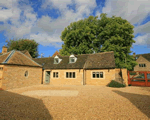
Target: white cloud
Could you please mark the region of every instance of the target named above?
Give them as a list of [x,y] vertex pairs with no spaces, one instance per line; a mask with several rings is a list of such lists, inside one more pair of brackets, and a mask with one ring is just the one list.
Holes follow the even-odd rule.
[[[11,37],[17,38],[26,36],[27,38],[32,39],[43,45],[52,45],[56,47],[60,47],[62,42],[60,38],[61,33],[64,29],[66,27],[72,22],[74,22],[84,18],[85,14],[87,16],[94,12],[92,11],[97,7],[96,0],[45,0],[45,1],[41,6],[42,11],[46,10],[56,9],[59,14],[60,12],[60,14],[57,19],[51,18],[53,17],[48,15],[44,15],[40,18],[37,18],[37,12],[36,14],[30,4],[26,4],[20,5],[18,3],[19,0],[1,0],[0,3],[0,21],[2,21],[5,23],[2,25],[0,25],[0,31],[6,31],[5,36],[9,37],[7,38],[13,38]],[[119,16],[123,18],[123,19],[127,19],[131,24],[141,23],[149,13],[150,9],[149,4],[150,6],[150,1],[146,0],[139,1],[135,0],[130,1],[128,0],[106,0],[105,5],[101,12],[97,10],[96,12],[96,16],[100,17],[100,13],[107,13],[109,18],[113,15]],[[149,22],[145,24],[134,28],[134,34],[141,33],[145,34],[146,35],[136,37],[137,44],[148,44],[149,35],[148,35],[150,31],[149,31],[148,27],[150,27],[150,23]],[[75,6],[75,11],[72,9],[68,7],[68,5]],[[8,19],[11,23],[12,24],[7,23]],[[7,8],[8,9],[3,9],[3,7]]]
[[137,42],[132,45],[150,45],[150,34],[147,33],[147,34],[141,36],[137,36],[136,38],[133,39]]
[[146,33],[150,33],[150,22],[147,22],[146,24],[139,26],[135,27],[134,30],[134,34],[136,35],[138,33],[145,34]]
[[103,13],[107,13],[110,18],[113,15],[119,16],[123,18],[123,19],[127,19],[131,24],[136,24],[136,23],[140,24],[148,15],[150,12],[150,1],[148,0],[106,0],[105,5],[105,6],[102,10]]

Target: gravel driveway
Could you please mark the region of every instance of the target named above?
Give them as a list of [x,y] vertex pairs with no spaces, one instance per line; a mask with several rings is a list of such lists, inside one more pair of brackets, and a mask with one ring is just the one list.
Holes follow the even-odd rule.
[[57,120],[130,120],[150,120],[150,87],[135,87],[131,86],[124,88],[112,88],[104,86],[56,86],[38,85],[24,88],[8,90],[6,91],[0,91],[0,120],[2,119],[9,120],[10,118],[18,120]]

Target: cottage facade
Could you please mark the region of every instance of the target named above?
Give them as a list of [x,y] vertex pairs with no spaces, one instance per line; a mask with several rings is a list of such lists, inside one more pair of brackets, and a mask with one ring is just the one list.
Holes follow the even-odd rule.
[[[120,79],[118,75],[119,75],[120,69],[116,69],[115,62],[114,53],[113,51],[109,52],[98,53],[92,54],[72,55],[68,56],[61,56],[61,55],[57,53],[54,57],[42,58],[32,58],[28,51],[21,51],[13,50],[7,53],[7,49],[4,45],[2,52],[1,54],[0,52],[0,88],[4,89],[8,89],[24,87],[34,85],[44,84],[47,85],[107,85],[112,81],[110,80],[115,80]],[[122,69],[122,77],[124,81],[123,83],[127,85],[128,85],[127,76],[127,69]]]
[[[67,56],[56,55],[55,57],[43,58],[38,58],[32,59],[43,66],[43,84],[52,85],[108,85],[111,81],[112,80],[116,80],[116,77],[119,72],[119,69],[116,69],[115,62],[114,53],[112,50],[111,52],[107,52],[92,54],[73,55]],[[127,71],[126,69],[122,69],[123,76],[124,82],[127,86],[128,85],[127,76]]]
[[42,80],[42,66],[37,63],[36,62],[32,60],[32,58],[28,52],[29,51],[18,51],[14,50],[9,52],[8,53],[6,47],[4,46],[1,54],[0,55],[0,88],[5,89],[9,89],[22,87],[34,85],[41,84]]
[[134,54],[136,58],[135,58],[137,63],[139,64],[134,67],[134,71],[150,71],[150,53],[147,54],[140,54],[136,55]]

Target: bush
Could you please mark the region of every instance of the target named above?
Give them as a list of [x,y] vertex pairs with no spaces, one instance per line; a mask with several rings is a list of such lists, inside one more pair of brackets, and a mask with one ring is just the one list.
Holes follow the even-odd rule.
[[115,87],[119,88],[122,87],[126,87],[126,85],[116,82],[118,81],[113,80],[109,83],[108,87]]

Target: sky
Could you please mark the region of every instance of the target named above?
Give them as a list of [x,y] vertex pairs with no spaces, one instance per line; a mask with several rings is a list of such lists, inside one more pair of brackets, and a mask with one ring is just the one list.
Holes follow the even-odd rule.
[[39,44],[38,49],[39,55],[43,54],[43,57],[47,57],[52,56],[55,52],[62,48],[61,46],[63,43],[61,39],[60,40],[61,33],[64,29],[66,27],[71,23],[82,19],[87,18],[91,15],[96,16],[100,19],[100,13],[107,13],[107,17],[111,17],[114,15],[117,17],[128,20],[130,24],[134,25],[134,37],[133,39],[137,42],[132,45],[131,51],[135,52],[137,54],[150,53],[150,0],[0,0],[0,52],[2,52],[2,46],[6,45],[6,40],[15,39],[33,39]]

